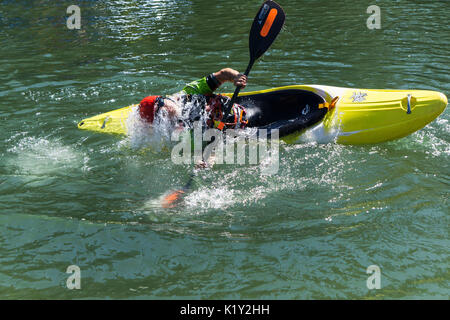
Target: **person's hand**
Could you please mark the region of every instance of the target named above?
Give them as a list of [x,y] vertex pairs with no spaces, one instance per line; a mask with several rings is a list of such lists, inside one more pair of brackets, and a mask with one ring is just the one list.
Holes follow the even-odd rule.
[[239,73],[234,79],[233,81],[234,85],[238,87],[245,88],[247,83],[247,76],[245,74]]
[[241,73],[240,73],[236,70],[229,68],[225,68],[213,74],[214,75],[221,85],[225,82],[231,82],[236,86],[243,88],[245,88],[247,83],[247,76]]
[[205,161],[203,160],[201,161],[196,164],[195,164],[194,168],[198,170],[200,169],[204,169],[208,168],[208,163]]

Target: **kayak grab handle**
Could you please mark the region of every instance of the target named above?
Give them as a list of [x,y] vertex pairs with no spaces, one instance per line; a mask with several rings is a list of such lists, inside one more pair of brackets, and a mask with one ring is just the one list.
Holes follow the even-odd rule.
[[407,114],[411,114],[411,94],[408,94],[407,97],[407,112],[406,112]]

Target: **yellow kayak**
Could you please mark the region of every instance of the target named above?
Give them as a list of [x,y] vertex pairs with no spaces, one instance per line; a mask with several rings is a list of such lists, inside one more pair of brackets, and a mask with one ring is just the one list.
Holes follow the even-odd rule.
[[[392,90],[358,89],[316,85],[295,85],[251,92],[241,93],[236,102],[246,107],[249,118],[249,127],[254,127],[271,129],[278,129],[280,137],[288,143],[297,143],[303,141],[307,132],[314,135],[331,138],[335,143],[350,144],[366,144],[377,143],[397,139],[408,135],[422,128],[435,119],[443,112],[447,105],[447,97],[440,92],[424,90]],[[78,129],[117,134],[127,134],[127,120],[130,114],[137,105],[133,105],[115,110],[82,120],[78,125]],[[233,94],[223,94],[229,96]]]

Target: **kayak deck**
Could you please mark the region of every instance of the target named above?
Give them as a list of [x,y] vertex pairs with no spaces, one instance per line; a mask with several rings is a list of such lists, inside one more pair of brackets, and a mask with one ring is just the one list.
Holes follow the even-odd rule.
[[324,98],[310,91],[299,89],[287,89],[283,90],[275,91],[247,95],[238,97],[236,101],[245,107],[249,115],[248,120],[248,127],[255,127],[263,129],[268,129],[270,135],[270,130],[275,129],[279,130],[279,136],[282,137],[305,129],[322,120],[327,112],[326,108],[319,109],[319,105],[325,102]]

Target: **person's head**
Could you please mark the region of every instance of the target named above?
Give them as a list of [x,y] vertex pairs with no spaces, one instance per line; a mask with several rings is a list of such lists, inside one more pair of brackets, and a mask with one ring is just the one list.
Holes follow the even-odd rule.
[[155,115],[155,104],[158,105],[160,100],[161,96],[148,96],[141,101],[139,107],[139,111],[142,118],[151,123],[153,123]]
[[156,116],[163,107],[167,111],[168,117],[175,117],[176,113],[176,106],[175,102],[171,99],[160,96],[148,96],[141,101],[139,108],[140,114],[142,118],[151,123],[153,123]]

